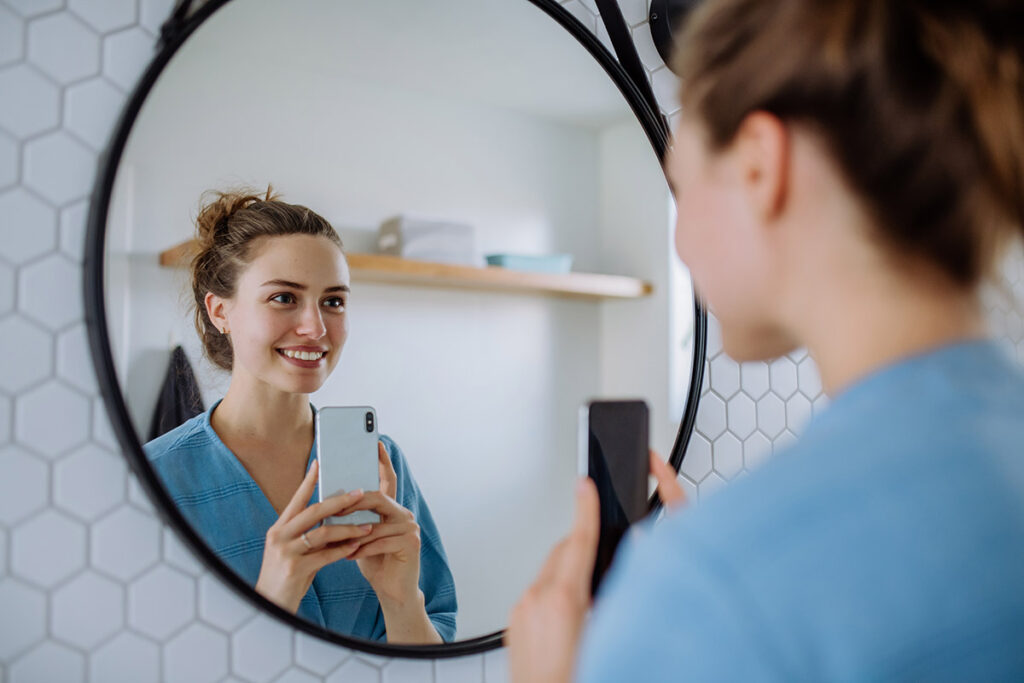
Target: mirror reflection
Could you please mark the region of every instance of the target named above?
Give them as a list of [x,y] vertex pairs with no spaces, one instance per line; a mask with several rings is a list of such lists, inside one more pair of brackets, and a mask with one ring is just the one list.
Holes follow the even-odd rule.
[[[665,179],[645,135],[611,80],[575,39],[532,3],[489,0],[270,3],[233,0],[204,23],[171,60],[142,108],[119,166],[107,229],[106,302],[118,378],[151,463],[188,521],[226,564],[271,600],[324,627],[361,638],[408,643],[472,638],[504,628],[507,614],[552,545],[569,527],[577,463],[576,424],[580,404],[599,396],[644,398],[651,407],[651,446],[667,455],[678,431],[692,359],[692,288],[671,257],[672,207]],[[330,444],[314,421],[336,406],[373,408],[374,431]],[[376,486],[318,488],[319,472],[349,476],[368,465]],[[380,521],[318,525],[354,511],[371,511]],[[571,273],[553,275],[536,269],[564,269],[571,258]],[[485,267],[484,254],[505,265]]]

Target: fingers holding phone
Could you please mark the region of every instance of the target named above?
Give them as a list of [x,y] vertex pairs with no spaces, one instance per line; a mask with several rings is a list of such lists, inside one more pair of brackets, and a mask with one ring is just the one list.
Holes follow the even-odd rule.
[[305,507],[317,482],[319,465],[314,461],[302,482],[274,525],[267,531],[262,562],[255,590],[270,601],[291,612],[296,612],[302,598],[308,590],[317,572],[326,565],[351,556],[359,547],[359,538],[367,536],[373,529],[368,525],[321,526],[311,529],[325,518],[358,503],[364,495],[362,491],[355,491]]

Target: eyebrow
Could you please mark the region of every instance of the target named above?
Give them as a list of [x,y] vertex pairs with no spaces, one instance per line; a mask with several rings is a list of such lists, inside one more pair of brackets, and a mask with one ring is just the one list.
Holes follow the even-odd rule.
[[[277,286],[290,288],[304,291],[308,289],[307,285],[281,279],[272,279],[261,284],[260,286]],[[324,289],[324,292],[351,292],[350,287],[343,285],[336,285]]]

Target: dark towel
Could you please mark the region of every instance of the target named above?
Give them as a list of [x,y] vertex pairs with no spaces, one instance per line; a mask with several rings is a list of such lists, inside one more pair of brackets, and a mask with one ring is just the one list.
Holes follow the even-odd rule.
[[152,420],[148,440],[152,440],[182,424],[205,410],[198,385],[192,368],[181,345],[174,347]]

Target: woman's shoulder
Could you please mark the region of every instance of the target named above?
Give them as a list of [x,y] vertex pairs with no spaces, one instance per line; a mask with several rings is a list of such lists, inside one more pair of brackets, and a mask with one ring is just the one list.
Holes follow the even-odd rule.
[[186,453],[207,448],[212,442],[212,438],[208,431],[208,413],[204,412],[191,418],[177,427],[150,441],[143,446],[147,459],[155,464],[160,460],[182,455]]

